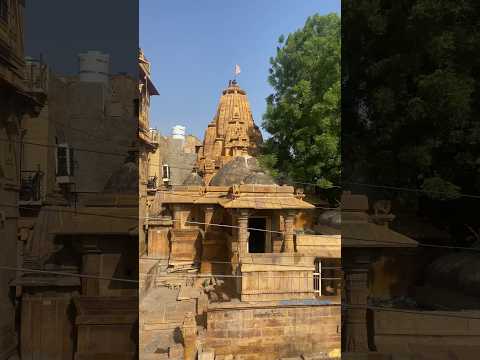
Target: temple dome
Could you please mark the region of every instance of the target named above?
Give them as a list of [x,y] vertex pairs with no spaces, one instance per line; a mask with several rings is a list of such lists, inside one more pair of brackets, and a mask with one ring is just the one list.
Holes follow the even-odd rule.
[[248,175],[243,181],[244,184],[253,184],[270,185],[274,185],[276,184],[273,178],[269,175],[263,172],[255,172],[255,173]]
[[199,174],[195,172],[193,172],[184,180],[183,185],[188,186],[195,186],[193,185],[203,186],[204,184],[204,182],[201,176],[197,175]]
[[254,157],[236,157],[221,168],[219,170],[210,181],[210,186],[231,186],[237,184],[253,184],[274,185],[275,183],[272,177],[263,172],[257,161]]

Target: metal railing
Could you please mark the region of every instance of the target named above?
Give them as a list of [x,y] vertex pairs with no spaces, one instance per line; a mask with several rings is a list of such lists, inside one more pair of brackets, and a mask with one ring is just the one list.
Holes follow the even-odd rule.
[[157,180],[158,180],[157,176],[150,176],[147,181],[147,189],[149,190],[153,190],[157,189]]
[[315,267],[315,270],[313,274],[314,287],[314,291],[317,297],[338,295],[341,288],[342,287],[343,275],[339,264],[336,263],[335,259],[321,259],[317,258],[314,263]]
[[43,60],[27,59],[26,63],[25,80],[25,84],[29,92],[37,92],[46,93],[48,89],[48,69],[47,65],[43,64]]
[[152,143],[157,144],[159,143],[159,134],[158,130],[154,129],[150,129],[150,139]]

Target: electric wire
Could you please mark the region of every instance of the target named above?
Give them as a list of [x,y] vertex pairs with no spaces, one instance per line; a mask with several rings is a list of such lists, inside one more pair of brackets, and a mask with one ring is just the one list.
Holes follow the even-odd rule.
[[[426,317],[431,316],[449,318],[457,318],[471,320],[480,320],[480,316],[472,316],[457,314],[453,314],[453,310],[448,311],[448,313],[442,313],[435,311],[410,310],[383,306],[344,304],[336,304],[332,303],[327,305],[342,306],[340,307],[347,309],[367,309],[419,315]],[[79,274],[64,272],[45,270],[40,270],[24,268],[20,267],[0,266],[1,270],[35,273],[76,277],[81,278],[104,280],[116,281],[132,283],[139,283],[139,280],[97,276],[95,275]],[[203,277],[207,278],[216,277],[220,277],[220,275],[213,275],[205,274],[207,275],[193,276],[190,277]],[[291,299],[292,305],[302,305],[302,301]],[[175,276],[168,275],[162,275],[166,277],[170,279],[175,278]],[[230,275],[227,277],[243,277],[240,275]],[[154,277],[163,277],[160,275],[155,273]],[[302,279],[299,277],[291,277],[295,279]],[[333,278],[333,280],[337,280],[340,278]],[[282,279],[287,277],[278,277]],[[309,277],[307,278],[311,279],[314,277]]]
[[[444,195],[450,195],[450,193],[446,192],[414,188],[401,187],[389,185],[354,182],[345,181],[343,184],[360,186],[364,187],[379,188],[390,190],[411,192],[420,193],[426,193]],[[127,157],[125,153],[101,151],[93,149],[72,147],[73,150],[83,152],[97,153],[99,154],[116,156]],[[22,141],[14,140],[10,139],[0,138],[0,141],[10,143],[12,142],[15,143],[39,146],[43,147],[56,148],[57,145]],[[458,197],[472,198],[476,199],[480,199],[480,195],[461,193],[457,193]],[[289,182],[315,186],[324,189],[324,188],[317,184],[292,180]],[[169,167],[188,170],[192,170],[192,168],[180,167],[169,166]],[[342,188],[342,185],[335,184],[331,187],[338,188]],[[158,164],[159,166],[162,164]]]
[[[158,217],[147,217],[125,216],[106,214],[101,214],[75,210],[67,210],[55,208],[54,209],[45,207],[41,210],[50,211],[71,213],[77,215],[85,215],[119,219],[138,220],[144,219],[149,220],[158,220],[162,218]],[[416,247],[411,244],[399,241],[389,241],[363,238],[351,236],[349,236],[344,239],[366,242],[371,242],[390,246],[394,244],[403,246],[408,245],[412,245],[409,247]],[[416,246],[421,247],[438,248],[479,252],[480,248],[431,244],[417,243]],[[242,227],[235,225],[220,224],[191,221],[186,220],[185,224],[203,225],[217,227],[241,229]],[[281,234],[287,234],[283,231],[271,230],[259,228],[247,227],[246,230],[263,232]],[[31,209],[27,206],[18,206],[11,204],[0,204],[0,206],[8,206],[16,208]],[[304,244],[301,247],[318,247],[318,245]],[[176,219],[171,219],[172,222],[179,222],[182,220]],[[325,236],[341,236],[341,234],[335,235],[322,235]]]

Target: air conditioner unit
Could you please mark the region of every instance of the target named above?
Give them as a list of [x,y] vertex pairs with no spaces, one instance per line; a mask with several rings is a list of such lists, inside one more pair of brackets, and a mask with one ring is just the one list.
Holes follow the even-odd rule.
[[66,184],[73,183],[74,169],[74,149],[67,144],[58,144],[56,148],[56,154],[55,158],[56,162],[56,182],[59,184]]

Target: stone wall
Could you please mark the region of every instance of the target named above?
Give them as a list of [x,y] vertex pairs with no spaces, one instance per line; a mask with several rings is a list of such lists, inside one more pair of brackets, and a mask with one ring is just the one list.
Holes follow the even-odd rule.
[[241,304],[239,302],[238,307],[225,307],[209,308],[207,315],[207,335],[205,347],[214,349],[216,355],[222,355],[235,354],[238,359],[267,360],[290,356],[298,356],[302,354],[318,354],[323,352],[326,356],[336,354],[340,348],[340,307],[336,305],[264,306],[264,307]]
[[[192,173],[192,169],[195,165],[197,156],[195,152],[195,146],[200,144],[199,140],[194,136],[188,135],[184,141],[163,136],[159,138],[159,147],[157,151],[160,153],[159,157],[159,161],[170,166],[170,185],[182,185],[188,176]],[[159,173],[162,177],[162,172],[160,168]]]
[[309,235],[305,234],[301,235],[299,233],[296,237],[296,248],[297,252],[303,255],[311,256],[314,258],[341,258],[341,235]]
[[480,311],[474,311],[427,311],[409,310],[375,309],[373,313],[375,334],[374,338],[376,349],[380,352],[388,354],[402,354],[405,359],[447,360],[452,359],[477,359],[480,351]]

